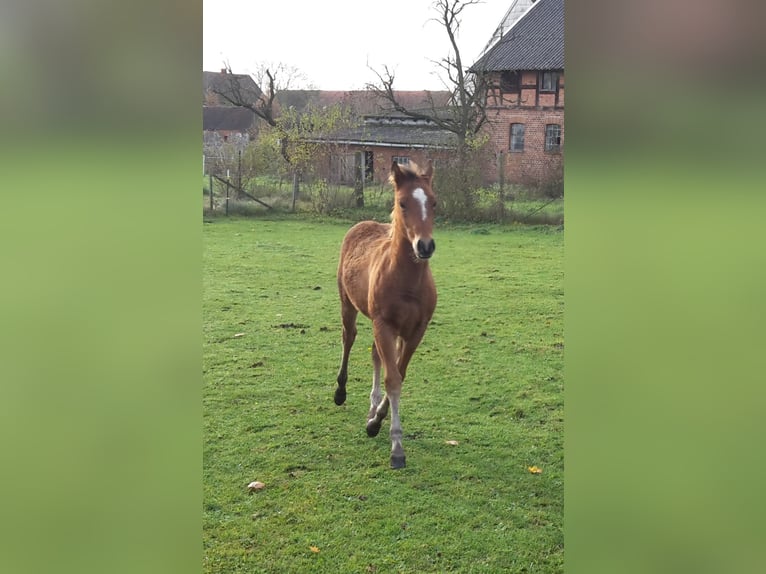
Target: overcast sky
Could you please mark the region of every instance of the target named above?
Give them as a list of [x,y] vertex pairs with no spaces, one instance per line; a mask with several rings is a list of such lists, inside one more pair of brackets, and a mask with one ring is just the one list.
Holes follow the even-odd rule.
[[[433,0],[388,0],[382,3],[362,2],[354,0],[278,0],[271,2],[240,0],[210,0],[203,3],[203,69],[210,71],[220,70],[225,60],[235,73],[254,73],[259,62],[284,63],[300,69],[315,88],[327,90],[363,89],[366,83],[374,81],[375,77],[367,64],[380,71],[385,63],[396,71],[395,87],[400,90],[443,89],[443,85],[434,73],[437,67],[429,60],[438,60],[449,51],[449,40],[443,27],[432,20],[437,14],[432,7]],[[486,0],[464,9],[458,42],[465,65],[470,65],[478,57],[510,6],[510,0]]]

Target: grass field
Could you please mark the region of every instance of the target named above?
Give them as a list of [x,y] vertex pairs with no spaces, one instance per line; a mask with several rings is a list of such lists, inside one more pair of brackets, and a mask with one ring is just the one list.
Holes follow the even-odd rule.
[[[341,330],[335,276],[339,245],[350,224],[325,221],[214,218],[204,225],[203,385],[204,431],[204,573],[299,573],[478,572],[559,573],[563,567],[563,232],[553,227],[436,227],[437,251],[431,263],[440,297],[432,323],[410,365],[402,393],[401,412],[407,468],[395,471],[389,468],[388,418],[377,438],[367,438],[365,428],[371,380],[370,322],[360,315],[358,335],[349,366],[348,400],[339,408],[332,400],[340,354]],[[249,494],[247,484],[257,479],[267,486]]]

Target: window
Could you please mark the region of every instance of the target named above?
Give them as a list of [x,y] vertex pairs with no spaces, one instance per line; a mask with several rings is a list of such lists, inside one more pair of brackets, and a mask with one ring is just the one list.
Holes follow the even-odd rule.
[[518,93],[520,89],[520,78],[518,72],[514,71],[503,71],[500,78],[500,83],[501,91],[505,93]]
[[410,161],[409,157],[407,156],[393,156],[392,161],[395,162],[400,165],[409,165]]
[[547,124],[545,130],[545,151],[552,152],[558,152],[561,148],[561,126],[557,124]]
[[543,72],[541,75],[540,92],[555,92],[557,88],[558,78],[558,74],[554,72]]
[[509,148],[511,152],[520,152],[524,151],[525,124],[519,123],[512,123],[510,129],[510,144]]

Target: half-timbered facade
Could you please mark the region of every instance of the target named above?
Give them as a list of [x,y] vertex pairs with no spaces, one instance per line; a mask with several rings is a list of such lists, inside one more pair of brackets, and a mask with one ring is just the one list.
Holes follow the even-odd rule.
[[565,78],[564,69],[564,0],[537,0],[517,19],[471,68],[475,73],[483,73],[488,77],[486,133],[489,137],[495,164],[487,167],[485,173],[489,181],[503,181],[539,186],[561,179],[563,174]]

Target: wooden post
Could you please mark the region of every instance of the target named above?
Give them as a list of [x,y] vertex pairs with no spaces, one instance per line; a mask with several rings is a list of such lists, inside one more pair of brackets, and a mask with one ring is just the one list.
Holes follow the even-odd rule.
[[211,213],[212,213],[214,209],[213,190],[213,178],[212,174],[209,174],[209,183],[210,205],[210,209]]
[[505,161],[505,155],[503,151],[500,151],[497,158],[498,179],[499,185],[499,198],[502,200],[504,189],[504,183]]
[[226,193],[225,206],[225,215],[228,216],[229,212],[229,190],[230,186],[229,181],[230,178],[229,169],[227,169]]
[[364,152],[356,152],[354,158],[354,196],[356,200],[356,207],[360,208],[364,207],[364,190],[363,186],[364,176]]
[[297,197],[299,193],[299,182],[297,168],[293,173],[293,185],[292,206],[292,210],[294,213]]
[[[236,189],[242,189],[241,164],[241,157],[242,153],[241,150],[238,150],[238,164],[236,184]],[[237,199],[241,199],[239,190],[237,194]]]

